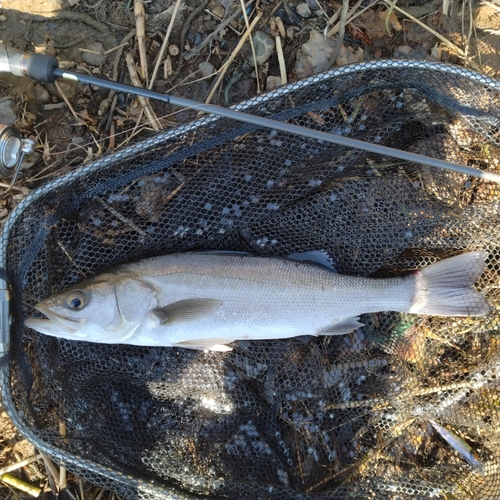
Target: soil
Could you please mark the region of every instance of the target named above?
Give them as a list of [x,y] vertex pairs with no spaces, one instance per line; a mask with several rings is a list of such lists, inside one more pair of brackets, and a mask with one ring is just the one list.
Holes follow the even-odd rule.
[[[261,0],[258,4],[261,17],[255,28],[274,38],[281,34],[286,78],[288,83],[326,69],[351,62],[381,58],[432,59],[466,66],[496,78],[500,70],[500,9],[492,0],[470,7],[464,3],[451,4],[448,15],[442,15],[443,0],[433,0],[427,3],[403,2],[403,10],[421,20],[425,27],[416,24],[396,8],[389,19],[390,36],[386,29],[387,6],[381,1],[346,27],[343,46],[335,59],[330,61],[337,35],[332,35],[328,41],[311,33],[323,33],[333,27],[326,23],[342,5],[333,0],[286,1]],[[14,124],[21,134],[37,141],[36,152],[26,159],[12,191],[5,192],[9,179],[0,180],[0,224],[29,191],[51,179],[78,168],[82,163],[117,149],[128,141],[156,133],[142,109],[142,105],[134,96],[118,94],[113,112],[108,112],[112,96],[109,91],[75,82],[42,83],[4,73],[0,73],[0,123]],[[57,57],[61,68],[102,78],[131,83],[124,56],[129,52],[139,66],[139,42],[132,32],[136,27],[133,1],[113,0],[6,0],[0,3],[0,24],[1,42],[22,51],[41,53]],[[203,76],[199,69],[207,60],[216,71],[233,55],[246,29],[241,14],[235,13],[233,22],[213,36],[224,18],[231,16],[240,6],[240,2],[228,0],[183,0],[172,29],[166,53],[168,61],[162,63],[152,89],[159,92],[169,93],[204,102],[215,87],[212,103],[227,106],[246,100],[281,83],[282,74],[276,48],[266,63],[255,69],[250,45],[247,41],[231,63],[220,86],[216,87],[217,76]],[[150,76],[172,16],[174,0],[145,0],[146,25],[145,52]],[[0,411],[0,468],[33,454],[32,446],[15,431],[6,414]],[[188,109],[174,109],[157,100],[150,103],[163,130],[193,120],[197,113]],[[37,473],[27,467],[15,473],[23,480],[43,489],[42,498],[53,498],[43,464]],[[304,45],[315,37],[328,57],[321,61],[306,59]],[[0,498],[31,498],[5,485],[0,487]],[[298,16],[296,7],[300,3],[309,4],[310,17]],[[84,485],[85,499],[94,497],[100,491],[91,485]],[[248,11],[250,23],[256,16],[254,1]],[[69,478],[69,488],[77,491],[77,478]],[[211,37],[211,43],[202,44]]]

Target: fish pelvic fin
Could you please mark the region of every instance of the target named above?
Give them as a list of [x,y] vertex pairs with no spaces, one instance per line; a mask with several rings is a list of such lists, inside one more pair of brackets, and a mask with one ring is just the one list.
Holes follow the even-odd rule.
[[484,296],[472,288],[472,287],[484,270],[487,253],[476,251],[449,258],[425,268],[415,273],[416,289],[413,302],[409,312],[416,314],[426,314],[444,316],[484,316],[490,311],[490,306]]
[[181,341],[174,344],[175,347],[180,347],[194,349],[216,351],[221,352],[225,352],[230,351],[233,349],[224,343],[229,341],[225,339],[194,339],[187,341]]
[[162,325],[194,321],[209,315],[218,310],[222,304],[222,301],[217,299],[197,298],[187,299],[174,302],[163,307],[157,307],[152,311],[159,319]]
[[352,317],[350,318],[345,318],[333,324],[323,331],[319,332],[319,334],[324,335],[339,335],[346,334],[364,325],[359,322],[359,317]]

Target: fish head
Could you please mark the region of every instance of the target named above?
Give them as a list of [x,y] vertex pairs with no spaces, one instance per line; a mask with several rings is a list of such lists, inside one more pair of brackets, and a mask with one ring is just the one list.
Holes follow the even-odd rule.
[[46,318],[30,318],[26,320],[25,325],[41,333],[56,337],[72,340],[80,340],[104,343],[124,343],[132,335],[143,319],[154,299],[155,291],[149,286],[133,276],[116,273],[107,273],[92,278],[43,300],[36,305],[35,309],[44,314]]

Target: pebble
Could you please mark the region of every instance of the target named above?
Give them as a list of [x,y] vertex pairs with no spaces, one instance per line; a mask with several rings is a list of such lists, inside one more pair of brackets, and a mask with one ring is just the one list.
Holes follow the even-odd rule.
[[[88,64],[94,66],[100,66],[104,60],[106,56],[103,54],[105,50],[103,45],[99,42],[94,42],[88,46],[87,49],[88,50],[94,51],[92,52],[83,52],[83,60]],[[97,54],[93,52],[100,52]]]
[[252,38],[256,54],[256,61],[258,65],[265,63],[270,57],[273,53],[275,48],[275,42],[270,36],[265,33],[261,31],[256,31]]
[[15,111],[16,104],[14,99],[10,98],[0,98],[0,123],[6,125],[10,125],[14,123],[17,119]]
[[311,11],[310,6],[304,3],[301,3],[296,6],[296,11],[298,15],[304,18],[309,18],[311,15]]
[[329,69],[329,60],[334,50],[328,46],[322,33],[315,31],[310,31],[309,40],[303,45],[298,53],[294,71],[295,75],[300,79],[302,79]]
[[201,62],[198,66],[198,70],[200,73],[202,77],[207,77],[214,74],[215,70],[215,68],[213,64],[208,61],[203,61],[205,62]]
[[272,91],[276,89],[281,86],[282,82],[281,81],[281,77],[275,76],[268,76],[266,80],[266,90],[268,91]]
[[411,47],[407,45],[401,45],[397,47],[396,52],[399,52],[400,54],[408,56],[412,50],[412,47]]
[[340,49],[339,54],[335,62],[337,66],[341,66],[355,63],[360,62],[364,59],[364,51],[362,47],[357,47],[353,48],[342,45]]
[[6,22],[8,19],[6,15],[5,14],[1,14],[0,17],[0,22]]
[[[77,95],[77,82],[73,81],[64,80],[60,80],[58,83],[62,91],[69,101],[73,101],[76,99]],[[58,92],[57,95],[59,95]]]
[[35,92],[36,99],[37,99],[39,103],[44,104],[48,104],[50,101],[50,96],[48,91],[41,84],[37,84],[34,88]]
[[219,17],[221,19],[223,19],[225,16],[225,10],[224,6],[220,4],[217,4],[212,7],[212,13]]

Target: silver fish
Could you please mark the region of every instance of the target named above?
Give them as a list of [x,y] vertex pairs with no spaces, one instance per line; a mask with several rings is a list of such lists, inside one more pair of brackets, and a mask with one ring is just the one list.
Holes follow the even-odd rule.
[[429,421],[434,428],[443,438],[451,446],[459,453],[460,453],[467,462],[482,475],[484,475],[484,465],[476,458],[475,454],[470,445],[469,445],[455,433],[445,428],[433,420],[429,419]]
[[30,318],[25,325],[44,334],[67,339],[106,343],[148,346],[175,346],[199,349],[229,350],[226,344],[236,340],[280,339],[303,335],[334,335],[347,333],[361,326],[359,314],[389,310],[404,312],[450,316],[478,316],[487,314],[490,308],[483,295],[471,288],[483,271],[487,254],[483,252],[472,252],[444,260],[403,278],[377,279],[340,275],[322,266],[296,260],[238,255],[189,253],[160,256],[121,266],[92,278],[40,302],[35,307],[49,319]]

